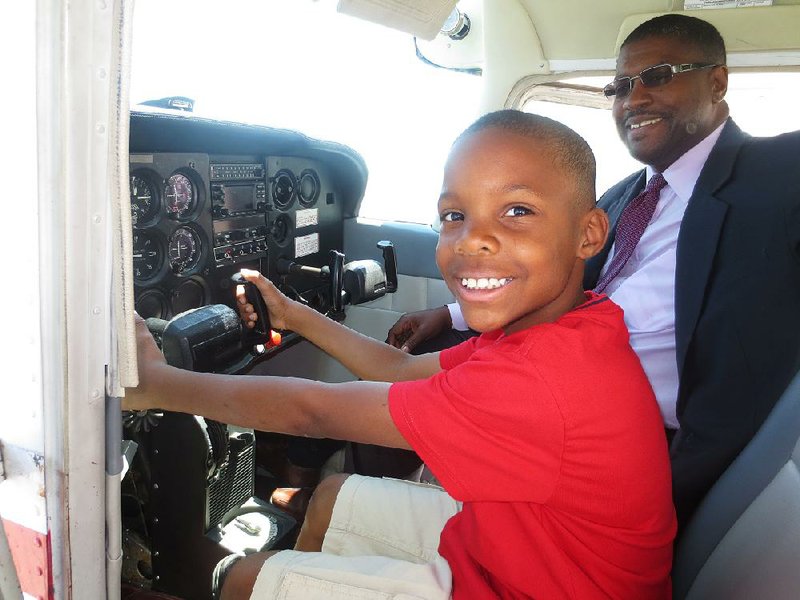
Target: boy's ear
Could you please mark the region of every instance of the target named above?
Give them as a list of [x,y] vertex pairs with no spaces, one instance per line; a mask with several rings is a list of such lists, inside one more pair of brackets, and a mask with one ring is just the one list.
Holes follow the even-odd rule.
[[586,260],[596,255],[601,251],[605,244],[608,236],[609,224],[607,214],[601,208],[594,208],[584,215],[582,225],[582,237],[580,246],[578,250],[578,257],[584,260]]

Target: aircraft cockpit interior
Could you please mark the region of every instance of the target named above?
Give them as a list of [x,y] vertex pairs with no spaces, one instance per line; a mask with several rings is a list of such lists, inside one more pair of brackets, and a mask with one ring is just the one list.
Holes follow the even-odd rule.
[[[0,600],[13,578],[15,597],[129,600],[211,600],[214,568],[228,556],[294,548],[304,515],[275,501],[281,489],[305,490],[308,496],[332,472],[424,481],[439,479],[452,500],[518,513],[520,498],[540,511],[561,511],[540,499],[539,462],[583,466],[593,493],[567,491],[561,496],[631,515],[630,499],[674,501],[677,538],[662,537],[661,583],[677,598],[796,598],[800,587],[800,489],[796,475],[800,452],[800,350],[796,336],[800,279],[800,162],[800,0],[324,0],[132,1],[41,0],[0,3],[5,79],[14,91],[0,96],[9,192],[17,219],[4,235],[8,255],[26,247],[25,283],[4,296],[13,346],[3,362],[7,399],[0,414]],[[515,415],[540,417],[538,389],[515,363],[482,363],[474,381],[457,370],[487,341],[553,322],[571,308],[544,300],[544,287],[559,280],[602,295],[614,311],[629,365],[638,373],[655,421],[652,453],[620,438],[621,422],[594,388],[618,375],[618,389],[634,389],[604,344],[558,358],[558,381],[572,384],[586,356],[607,361],[575,399],[575,420],[612,433],[576,436],[604,444],[571,462]],[[507,522],[531,556],[506,562],[501,552],[516,551],[494,513],[460,541],[457,560],[472,561],[471,580],[453,570],[455,597],[483,596],[462,582],[487,581],[494,592],[539,583],[528,566],[542,559],[557,585],[571,586],[527,527],[534,519]],[[435,427],[459,480],[487,487],[471,497],[448,483],[421,441],[407,435],[382,395],[362,403],[358,391],[397,381],[439,386],[441,376],[469,387],[471,421],[459,402],[428,402],[418,390],[408,394],[420,407],[451,408],[412,421]],[[562,221],[540,208],[551,187],[561,195],[595,196],[595,238],[562,260]],[[339,435],[307,484],[287,476],[292,443]],[[630,543],[652,550],[634,530],[575,512],[604,552]],[[260,377],[260,387],[216,377],[213,385],[249,388],[245,394],[193,393],[209,380],[164,368],[134,313],[143,318],[168,364],[177,368],[235,378]],[[569,571],[599,582],[583,562],[586,554],[626,580],[639,576],[569,532],[577,550]],[[257,270],[300,306],[271,298],[301,323],[273,310],[273,327],[261,295],[241,270]],[[521,121],[556,121],[578,135],[568,147],[532,130]],[[652,461],[624,477],[596,468],[603,451],[612,467],[623,457]],[[361,446],[415,460],[364,468]],[[229,409],[264,395],[275,410],[254,416]],[[240,291],[259,316],[251,328],[241,318]],[[663,494],[643,479],[661,459]],[[494,258],[482,255],[495,232],[508,241]],[[286,401],[288,377],[313,381]],[[440,350],[474,340],[442,357],[400,357]],[[362,336],[381,342],[360,353],[349,342]],[[594,401],[600,418],[582,418],[584,398]],[[570,277],[545,276],[551,265],[571,267]],[[625,221],[630,237],[618,226],[631,206],[648,208]],[[627,534],[626,543],[608,542],[600,530]],[[396,370],[391,355],[425,369]],[[503,438],[484,424],[516,427]],[[502,483],[522,483],[525,493],[510,494]],[[613,502],[593,490],[612,490],[623,499]],[[469,233],[478,252],[458,246]],[[513,582],[491,571],[502,562]],[[165,374],[192,382],[179,389]],[[147,374],[161,386],[149,396]],[[243,422],[301,437],[244,427]],[[476,547],[492,561],[473,561]],[[509,412],[491,412],[508,399]]]
[[[341,144],[312,139],[299,132],[149,111],[132,111],[130,126],[130,180],[135,308],[158,340],[169,363],[193,370],[220,373],[244,373],[297,345],[300,340],[293,332],[246,331],[234,309],[237,274],[241,268],[259,270],[291,297],[336,320],[345,320],[345,306],[374,300],[397,289],[394,247],[388,239],[376,244],[373,256],[346,256],[343,252],[343,219],[356,215],[367,181],[367,168],[359,153]],[[261,457],[272,448],[260,449],[257,433],[192,415],[154,411],[124,413],[123,438],[134,459],[122,483],[123,541],[123,585],[168,593],[184,598],[208,597],[212,567],[227,554],[288,547],[298,527],[294,518],[265,501],[280,481],[264,467]]]

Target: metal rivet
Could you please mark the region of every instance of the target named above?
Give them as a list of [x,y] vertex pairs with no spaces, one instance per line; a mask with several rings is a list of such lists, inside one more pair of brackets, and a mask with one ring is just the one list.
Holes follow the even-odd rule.
[[92,397],[95,398],[95,399],[100,397],[100,391],[96,389],[92,391]]
[[107,74],[105,69],[104,68],[100,68],[98,71],[98,77],[101,79],[105,79],[106,75]]
[[159,485],[156,483],[153,484],[153,489],[157,490],[158,488],[159,490]]
[[101,215],[97,214],[93,216],[93,222],[96,224],[100,224],[102,221],[102,219]]
[[106,129],[104,124],[97,124],[96,127],[96,131],[100,134],[106,133],[105,132]]
[[43,545],[42,539],[37,537],[36,539],[35,537],[35,545],[38,547],[42,547]]
[[101,310],[99,306],[98,308],[97,306],[92,309],[92,313],[95,315],[97,315],[101,314]]
[[155,524],[158,524],[159,522],[158,516],[157,518],[156,516],[153,520],[154,525]]

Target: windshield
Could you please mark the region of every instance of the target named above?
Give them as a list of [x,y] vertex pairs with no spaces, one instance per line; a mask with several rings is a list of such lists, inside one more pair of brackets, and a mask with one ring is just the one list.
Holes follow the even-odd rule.
[[[136,0],[131,85],[131,105],[168,96],[186,96],[195,100],[195,115],[298,130],[310,136],[346,144],[362,154],[369,169],[369,179],[359,216],[373,219],[427,223],[433,222],[444,162],[453,139],[478,115],[483,82],[481,76],[437,68],[417,59],[413,36],[336,13],[336,0],[170,0]],[[800,128],[800,113],[795,107],[800,91],[800,73],[732,73],[727,98],[734,118],[743,130],[753,135],[771,135]],[[574,128],[589,142],[598,160],[597,194],[641,167],[621,144],[608,110],[540,101],[533,94],[521,109],[550,116]],[[608,75],[567,81],[600,88],[611,79]]]
[[168,96],[187,96],[195,100],[195,115],[298,130],[310,136],[346,144],[362,154],[369,168],[369,179],[360,217],[429,223],[433,220],[444,161],[454,137],[477,116],[481,77],[432,67],[416,58],[413,36],[336,13],[336,1],[284,0],[169,1],[136,0],[131,83],[131,105]]

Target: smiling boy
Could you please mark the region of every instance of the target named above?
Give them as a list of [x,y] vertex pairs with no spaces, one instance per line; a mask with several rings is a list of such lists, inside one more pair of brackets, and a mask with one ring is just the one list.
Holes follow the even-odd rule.
[[339,360],[364,381],[332,385],[288,378],[228,377],[179,371],[165,364],[141,320],[138,324],[141,385],[126,398],[127,409],[154,407],[190,413],[257,429],[415,449],[445,488],[355,476],[339,478],[320,553],[286,551],[249,556],[232,569],[222,597],[285,598],[385,598],[387,593],[417,598],[669,598],[672,543],[676,526],[670,496],[669,465],[661,420],[650,386],[630,345],[620,309],[604,296],[582,291],[584,261],[599,252],[607,236],[607,219],[594,205],[594,159],[586,143],[570,129],[552,120],[516,111],[501,111],[480,118],[455,141],[446,165],[438,212],[442,223],[436,261],[469,324],[483,335],[439,354],[414,356],[360,335],[288,299],[255,271],[244,274],[264,295],[273,327],[295,331]]

